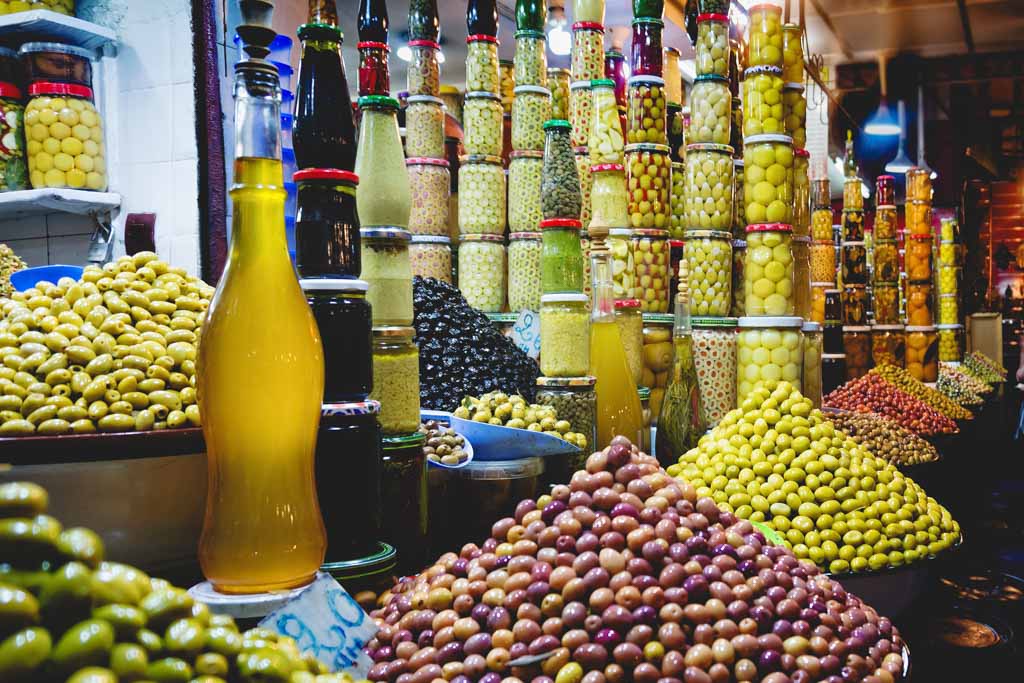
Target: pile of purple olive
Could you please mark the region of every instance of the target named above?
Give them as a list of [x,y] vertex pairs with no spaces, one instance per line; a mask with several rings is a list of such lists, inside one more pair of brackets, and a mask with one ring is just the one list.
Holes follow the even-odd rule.
[[718,508],[711,498],[698,498],[692,485],[673,478],[622,436],[602,452],[592,454],[567,485],[556,485],[548,495],[518,503],[514,516],[498,520],[483,545],[468,544],[457,554],[448,552],[418,576],[404,580],[382,596],[382,607],[372,613],[381,629],[366,648],[374,661],[369,679],[398,683],[506,683],[520,681],[543,683],[714,683],[729,681],[864,683],[892,683],[903,679],[902,641],[894,625],[807,561],[801,562],[786,549],[769,545],[752,524]]

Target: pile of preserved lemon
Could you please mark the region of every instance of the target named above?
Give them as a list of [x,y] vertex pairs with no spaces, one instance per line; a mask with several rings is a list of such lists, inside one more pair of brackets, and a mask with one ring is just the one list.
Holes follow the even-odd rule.
[[64,277],[57,283],[40,282],[32,289],[0,298],[0,436],[153,430],[200,425],[195,386],[195,363],[200,329],[214,289],[181,269],[164,264],[153,252],[141,252],[104,265],[87,267],[79,281]]

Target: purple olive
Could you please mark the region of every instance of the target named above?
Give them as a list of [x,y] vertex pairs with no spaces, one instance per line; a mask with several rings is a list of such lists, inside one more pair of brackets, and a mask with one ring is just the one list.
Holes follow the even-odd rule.
[[606,628],[597,632],[597,633],[594,637],[594,642],[605,647],[614,647],[622,641],[621,635],[611,628]]
[[639,517],[639,510],[634,506],[630,504],[620,502],[613,507],[610,512],[610,516],[613,518],[623,515],[634,518],[635,519]]
[[758,672],[772,672],[777,670],[781,665],[781,655],[779,651],[775,650],[764,650],[760,655],[758,661]]
[[488,672],[479,679],[479,683],[501,683],[502,679],[501,675],[497,673],[493,672]]
[[687,592],[692,601],[701,602],[708,598],[708,584],[707,579],[702,575],[696,574],[686,578],[683,583],[683,587]]
[[641,605],[633,610],[632,615],[634,623],[639,624],[645,624],[651,626],[655,625],[657,621],[657,612],[652,606],[646,605]]
[[[546,524],[551,524],[559,514],[568,510],[568,506],[563,502],[559,500],[553,500],[546,505],[542,511],[541,518]],[[534,503],[534,509],[536,507]]]

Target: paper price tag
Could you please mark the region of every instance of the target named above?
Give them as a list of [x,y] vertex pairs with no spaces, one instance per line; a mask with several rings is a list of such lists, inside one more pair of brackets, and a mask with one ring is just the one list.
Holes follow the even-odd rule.
[[516,346],[530,357],[536,360],[540,355],[540,316],[535,312],[528,310],[523,310],[513,325],[511,337]]
[[358,679],[365,678],[373,662],[362,648],[373,638],[379,628],[355,600],[329,575],[321,573],[311,585],[283,606],[270,613],[258,625],[294,639],[302,653],[311,653],[334,672],[346,672]]

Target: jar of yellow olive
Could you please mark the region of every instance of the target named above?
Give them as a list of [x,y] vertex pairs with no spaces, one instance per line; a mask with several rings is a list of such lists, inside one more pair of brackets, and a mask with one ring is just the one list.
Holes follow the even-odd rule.
[[108,184],[105,157],[104,134],[102,121],[93,102],[93,90],[88,87],[69,83],[37,82],[30,86],[30,100],[25,111],[25,124],[29,178],[33,188],[67,188],[106,191]]

